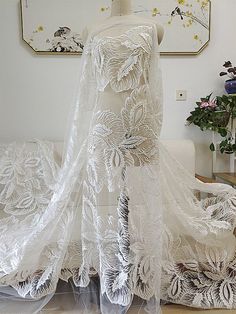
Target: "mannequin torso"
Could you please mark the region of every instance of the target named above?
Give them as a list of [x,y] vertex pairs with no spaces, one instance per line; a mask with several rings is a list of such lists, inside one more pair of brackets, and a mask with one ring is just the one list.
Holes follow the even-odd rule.
[[[136,19],[138,24],[139,23],[144,23],[151,20],[148,18],[142,17],[134,15],[132,15],[131,2],[131,0],[112,0],[111,11],[111,16],[107,19],[110,19],[121,16],[129,16],[130,19]],[[158,43],[160,44],[162,41],[164,33],[164,30],[162,26],[158,24],[156,24],[157,30]],[[82,35],[83,39],[84,43],[85,42],[89,33],[92,29],[96,28],[96,25],[92,26],[87,26],[84,30]],[[106,34],[109,35],[114,35],[112,34]]]
[[111,16],[122,15],[130,15],[131,13],[131,0],[112,0],[111,11]]
[[[97,111],[97,115],[93,115],[92,126],[94,128],[98,125],[104,125],[104,129],[110,129],[107,141],[103,141],[98,145],[93,146],[92,141],[91,144],[93,154],[98,160],[107,158],[104,154],[111,145],[112,147],[121,141],[132,141],[135,133],[141,142],[140,146],[136,151],[136,145],[130,144],[134,149],[126,154],[131,156],[131,165],[136,167],[146,164],[156,164],[158,157],[155,144],[161,123],[159,115],[159,111],[161,103],[157,100],[158,96],[150,90],[153,85],[157,86],[155,82],[158,75],[158,52],[156,55],[158,45],[156,24],[152,19],[130,14],[130,6],[123,7],[122,15],[116,15],[120,10],[117,11],[118,6],[114,6],[112,10],[113,15],[90,29],[89,38],[85,51],[90,57],[92,73],[91,80],[95,82],[97,91],[96,99],[93,103]],[[123,119],[124,115],[128,115],[129,125],[126,131],[126,118]],[[141,119],[140,126],[136,126],[136,120]],[[112,161],[111,167],[116,167],[116,162]],[[123,160],[122,155],[119,157],[119,151],[117,158]],[[143,109],[137,109],[139,103]],[[123,147],[121,143],[121,148],[117,146],[118,151]],[[130,118],[133,114],[135,118]],[[127,166],[129,162],[127,157]],[[107,116],[111,117],[110,121]]]

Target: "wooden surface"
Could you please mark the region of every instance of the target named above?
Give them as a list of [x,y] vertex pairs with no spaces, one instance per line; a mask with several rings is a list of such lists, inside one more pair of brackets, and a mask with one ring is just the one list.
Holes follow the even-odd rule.
[[216,181],[217,180],[207,177],[206,177],[196,174],[195,177],[201,181],[205,183],[215,183]]
[[[170,305],[168,306],[164,306],[162,309],[163,314],[236,314],[236,310],[225,310],[221,309],[217,310],[216,309],[212,310],[202,310],[191,308],[175,305]],[[128,312],[128,314],[133,314],[135,314],[131,312],[131,313]]]
[[[162,314],[236,314],[236,309],[234,310],[218,309],[206,310],[194,308],[187,307],[179,305],[171,304],[173,305],[168,305],[162,306]],[[64,309],[67,307],[66,304],[71,304],[70,296],[62,296],[63,300],[56,302],[51,302],[50,300],[49,304],[39,313],[46,314],[79,314],[78,309],[74,310],[73,309],[69,310]],[[148,314],[143,309],[141,310],[134,306],[135,307],[131,307],[127,314]],[[90,311],[89,314],[95,314],[98,312],[94,311]],[[63,303],[63,307],[62,305],[61,303]]]
[[232,185],[236,185],[236,173],[224,172],[218,173],[220,172],[213,174],[216,179],[218,178]]

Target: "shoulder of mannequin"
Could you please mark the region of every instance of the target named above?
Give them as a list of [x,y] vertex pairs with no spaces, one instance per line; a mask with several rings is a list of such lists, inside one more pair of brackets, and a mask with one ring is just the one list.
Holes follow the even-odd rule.
[[[164,29],[162,25],[152,19],[151,18],[152,23],[153,21],[156,26],[158,39],[159,44],[161,43],[164,35]],[[146,20],[150,21],[150,18],[146,17],[148,18],[145,17]]]
[[96,26],[98,26],[98,23],[96,23],[89,25],[85,26],[83,30],[82,29],[82,34],[81,34],[83,42],[85,43],[87,39],[89,34],[92,30],[96,29]]
[[[87,39],[90,32],[94,29],[96,29],[96,27],[98,24],[99,23],[96,23],[92,24],[88,26],[84,27],[84,28],[82,32],[82,39],[84,43]],[[155,23],[157,30],[158,40],[159,44],[160,44],[163,38],[164,34],[164,28],[159,23]]]

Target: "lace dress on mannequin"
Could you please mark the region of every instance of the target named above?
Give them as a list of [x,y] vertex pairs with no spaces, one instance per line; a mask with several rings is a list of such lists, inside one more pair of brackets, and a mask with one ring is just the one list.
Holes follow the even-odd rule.
[[[153,23],[139,25],[136,21],[128,25],[121,20],[126,21],[127,17],[119,18],[111,18],[114,24],[91,36],[84,53],[91,57],[96,87],[96,93],[88,140],[87,171],[84,187],[85,195],[85,213],[93,207],[93,219],[84,215],[83,226],[83,246],[89,248],[87,253],[84,249],[84,265],[98,265],[96,258],[100,257],[100,267],[99,276],[101,280],[101,291],[107,295],[110,302],[126,306],[131,303],[134,294],[146,300],[156,301],[154,313],[159,313],[159,298],[161,266],[161,208],[158,182],[157,178],[159,163],[159,155],[158,146],[161,123],[161,103],[157,99],[157,95],[152,91],[149,78],[151,65],[155,66],[155,60],[152,56],[157,38]],[[91,224],[97,227],[87,237],[86,232]],[[90,256],[92,247],[94,257]],[[151,223],[149,217],[153,217]]]
[[[172,158],[160,143],[160,135],[162,119],[162,96],[156,25],[150,21],[140,23],[139,19],[129,16],[111,18],[90,32],[82,57],[78,95],[69,115],[63,162],[57,177],[48,181],[53,191],[50,201],[39,209],[19,217],[7,216],[1,221],[0,262],[0,286],[12,286],[22,298],[39,299],[54,293],[59,279],[72,282],[76,290],[75,295],[81,295],[83,290],[90,286],[93,277],[99,277],[99,313],[126,313],[135,295],[145,301],[147,313],[154,314],[160,313],[160,288],[164,300],[200,307],[231,307],[236,304],[234,279],[235,267],[235,239],[233,233],[235,226],[236,190],[223,184],[208,184],[200,183]],[[200,202],[195,195],[196,189],[214,195]],[[47,155],[46,144],[39,140],[43,152]],[[92,292],[89,288],[87,300],[93,303]],[[46,174],[50,163],[43,160]],[[92,313],[90,308],[83,313]]]

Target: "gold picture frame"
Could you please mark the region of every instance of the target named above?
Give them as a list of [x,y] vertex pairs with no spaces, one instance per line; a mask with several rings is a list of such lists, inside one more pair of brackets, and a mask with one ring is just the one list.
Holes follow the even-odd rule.
[[[87,0],[83,7],[77,0],[20,0],[21,30],[22,39],[36,54],[57,55],[80,55],[84,49],[79,49],[79,45],[83,45],[82,40],[80,43],[82,27],[95,21],[102,20],[110,15],[110,0],[101,0],[99,4],[93,0]],[[160,47],[161,55],[168,56],[177,56],[198,55],[206,48],[210,41],[211,25],[211,0],[203,0],[200,5],[198,0],[134,0],[135,4],[133,11],[134,14],[146,15],[158,20],[164,26],[165,32],[164,39]],[[51,13],[53,6],[53,1],[56,1],[58,10],[61,14],[58,18],[55,14],[48,14],[48,22],[44,17],[44,11]],[[205,20],[201,17],[197,16],[196,10],[193,5],[194,1],[197,6],[202,5],[201,11],[205,18]],[[75,11],[81,12],[80,17],[77,24],[76,16],[71,13]],[[186,41],[191,48],[190,36],[192,36],[192,49],[187,49]],[[78,28],[78,32],[72,32],[73,27]],[[42,18],[46,26],[42,26],[40,22]],[[70,2],[70,6],[65,6],[65,1]],[[59,19],[56,21],[52,20],[53,15]],[[188,34],[185,41],[183,34]],[[77,5],[77,10],[72,8]],[[184,50],[180,49],[183,44]],[[63,15],[65,10],[65,20]],[[176,8],[173,4],[177,4]],[[83,21],[80,20],[83,16]],[[68,27],[62,25],[69,25]],[[173,27],[174,31],[170,29]]]

